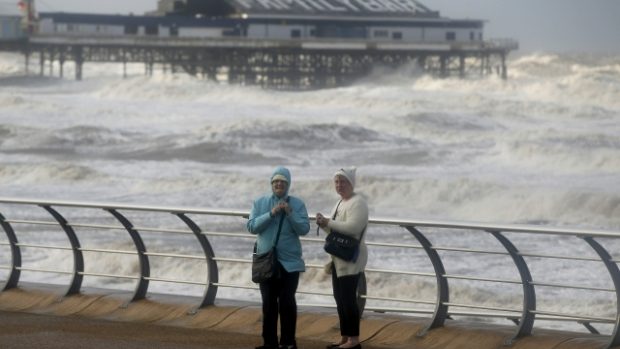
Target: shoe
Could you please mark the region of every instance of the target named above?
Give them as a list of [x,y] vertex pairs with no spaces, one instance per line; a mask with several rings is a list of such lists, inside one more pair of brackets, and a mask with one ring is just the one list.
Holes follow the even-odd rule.
[[339,347],[340,345],[341,344],[332,343],[328,345],[327,344],[326,349],[334,349]]
[[362,347],[360,343],[358,343],[358,344],[352,347],[346,348],[342,348],[339,346],[335,348],[346,349],[361,349]]

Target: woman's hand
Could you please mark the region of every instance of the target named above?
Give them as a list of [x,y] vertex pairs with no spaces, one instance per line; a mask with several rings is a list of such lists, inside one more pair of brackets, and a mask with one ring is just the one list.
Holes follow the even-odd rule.
[[284,211],[286,215],[290,215],[291,211],[291,209],[287,202],[285,201],[279,201],[271,210],[271,216],[274,217],[281,211]]
[[329,220],[329,219],[324,217],[321,213],[317,213],[316,218],[317,225],[322,228],[326,228],[328,224]]

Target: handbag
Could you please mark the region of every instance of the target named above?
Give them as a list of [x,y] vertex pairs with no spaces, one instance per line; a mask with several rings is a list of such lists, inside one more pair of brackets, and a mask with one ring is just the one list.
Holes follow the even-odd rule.
[[355,262],[359,254],[359,240],[356,239],[344,234],[334,231],[332,231],[326,238],[324,248],[325,251],[330,254],[346,261]]
[[252,281],[255,283],[260,283],[274,277],[278,274],[277,252],[276,248],[283,222],[285,214],[282,212],[274,244],[270,250],[264,253],[258,254],[257,251],[257,245],[255,241],[253,252],[252,265]]
[[[347,235],[334,231],[327,235],[325,239],[324,249],[327,253],[349,262],[355,262],[359,255],[359,245],[366,228],[364,228],[359,240]],[[337,214],[337,210],[341,202],[340,201],[332,218],[334,220]]]

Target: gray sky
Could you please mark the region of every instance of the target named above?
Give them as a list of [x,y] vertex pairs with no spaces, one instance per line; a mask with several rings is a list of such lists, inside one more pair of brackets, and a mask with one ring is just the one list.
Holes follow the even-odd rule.
[[[573,52],[620,53],[620,0],[421,0],[421,2],[434,10],[439,10],[442,16],[453,18],[469,18],[486,20],[485,34],[487,38],[511,38],[519,40],[522,53],[534,51],[553,52]],[[83,0],[35,0],[38,10],[43,12],[58,11],[71,12],[137,14],[156,8],[157,0],[105,0],[101,1]]]

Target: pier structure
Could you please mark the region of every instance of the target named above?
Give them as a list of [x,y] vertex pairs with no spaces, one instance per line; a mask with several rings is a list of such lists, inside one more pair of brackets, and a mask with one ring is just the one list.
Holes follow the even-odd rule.
[[63,76],[65,62],[75,63],[75,79],[82,79],[84,64],[91,62],[144,63],[146,74],[152,74],[156,65],[173,73],[181,71],[208,79],[238,84],[259,85],[274,88],[315,88],[345,85],[366,76],[377,68],[397,69],[405,66],[416,72],[443,77],[457,76],[462,78],[492,74],[507,78],[506,56],[519,47],[515,40],[487,40],[484,35],[484,21],[477,19],[454,19],[442,16],[416,0],[300,0],[292,1],[270,0],[163,0],[158,2],[158,9],[144,16],[54,12],[40,13],[36,16],[24,15],[31,22],[36,19],[21,50],[25,54],[28,70],[32,57],[38,58],[42,76],[48,64],[51,76],[55,65],[59,66],[59,75]]
[[[519,45],[514,41],[509,40],[468,43],[400,43],[334,39],[297,40],[285,39],[211,38],[111,37],[89,37],[37,35],[22,43],[21,50],[26,58],[26,67],[30,70],[32,59],[39,59],[39,74],[64,76],[64,65],[69,62],[75,64],[75,78],[79,80],[84,77],[83,66],[90,62],[112,62],[122,64],[122,75],[127,76],[127,63],[142,63],[145,67],[145,74],[151,75],[156,66],[171,73],[182,72],[216,81],[247,85],[259,85],[272,88],[314,88],[346,85],[368,75],[376,68],[397,69],[404,66],[413,67],[414,72],[430,74],[441,77],[457,76],[461,78],[494,74],[507,79],[506,56]],[[59,67],[58,73],[53,71],[54,64]]]

